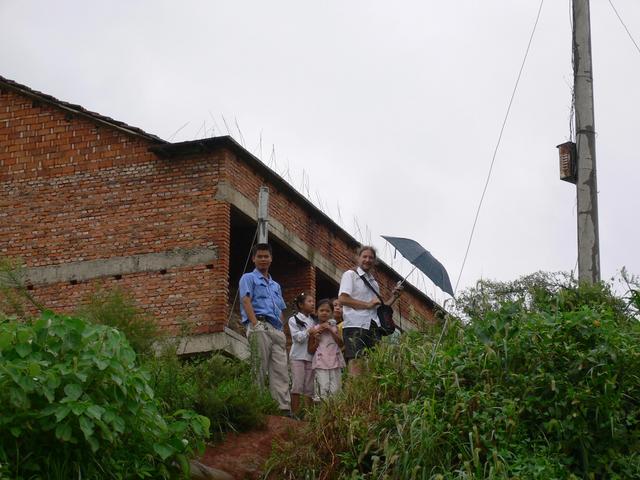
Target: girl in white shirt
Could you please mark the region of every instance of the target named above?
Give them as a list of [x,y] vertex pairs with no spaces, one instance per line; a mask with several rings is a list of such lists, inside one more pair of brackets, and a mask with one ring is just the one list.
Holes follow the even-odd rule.
[[293,415],[298,416],[302,402],[310,406],[314,393],[314,373],[312,366],[313,354],[308,352],[308,345],[309,335],[316,323],[311,316],[315,310],[315,298],[311,295],[302,293],[293,300],[298,313],[289,318],[288,323],[292,341],[291,349],[289,355],[292,378],[291,399],[291,407]]

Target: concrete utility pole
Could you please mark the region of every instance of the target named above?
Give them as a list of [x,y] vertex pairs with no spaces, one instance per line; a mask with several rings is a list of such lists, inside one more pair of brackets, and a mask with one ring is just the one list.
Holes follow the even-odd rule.
[[578,270],[579,282],[592,283],[600,282],[600,264],[596,164],[593,92],[590,18],[590,0],[573,0],[573,48],[576,139],[577,149],[577,219],[578,241]]
[[268,187],[263,187],[260,188],[258,199],[258,228],[257,243],[268,243],[268,213],[269,191]]

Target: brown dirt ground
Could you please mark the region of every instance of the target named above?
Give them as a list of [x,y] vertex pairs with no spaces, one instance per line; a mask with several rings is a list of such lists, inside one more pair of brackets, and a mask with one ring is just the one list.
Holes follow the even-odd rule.
[[228,433],[223,442],[213,445],[209,445],[200,461],[204,464],[224,471],[232,475],[237,480],[259,480],[262,476],[264,464],[271,454],[273,442],[287,437],[290,432],[299,429],[303,422],[280,416],[267,416],[266,427],[262,430],[257,430],[241,433]]

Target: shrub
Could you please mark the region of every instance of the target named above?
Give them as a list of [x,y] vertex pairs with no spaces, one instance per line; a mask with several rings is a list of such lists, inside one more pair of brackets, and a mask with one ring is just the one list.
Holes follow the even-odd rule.
[[626,314],[626,305],[612,294],[606,285],[545,288],[542,282],[529,296],[504,300],[490,296],[480,309],[468,308],[469,324],[453,321],[434,357],[433,353],[434,338],[417,333],[403,336],[399,344],[384,344],[371,353],[368,363],[370,375],[348,382],[342,395],[333,400],[311,418],[309,429],[280,450],[270,464],[273,478],[336,478],[381,479],[385,478],[464,479],[640,478],[640,377],[640,329],[638,321]]
[[155,319],[137,306],[134,299],[119,288],[111,290],[99,289],[86,298],[83,306],[77,310],[76,315],[93,323],[111,326],[116,328],[124,333],[130,345],[138,355],[148,355],[153,353],[153,343],[161,336]]
[[189,359],[183,360],[171,352],[166,352],[161,356],[148,362],[147,367],[151,374],[151,385],[161,402],[165,411],[171,411],[177,409],[192,409],[210,419],[212,432],[218,440],[226,431],[243,431],[263,426],[266,414],[276,412],[276,407],[268,392],[259,389],[252,380],[248,364],[216,354],[206,358]]
[[158,408],[147,374],[136,365],[134,353],[121,332],[109,327],[89,324],[81,319],[45,312],[31,324],[5,318],[0,324],[0,441],[0,472],[12,478],[170,478],[177,475],[176,463],[188,471],[187,458],[204,445],[203,440],[208,433],[208,420],[189,411],[179,410],[163,417]]
[[22,261],[18,259],[8,258],[0,256],[0,314],[16,316],[16,318],[25,319],[29,317],[32,311],[42,311],[43,308],[30,293],[24,281],[25,273]]
[[[76,310],[75,316],[97,323],[114,327],[124,332],[130,344],[138,355],[150,355],[154,342],[160,339],[160,331],[155,319],[137,306],[134,298],[118,288],[111,290],[100,288],[83,300],[82,306]],[[45,309],[31,294],[25,283],[25,272],[22,260],[3,257],[0,256],[0,314],[9,315],[22,320],[28,320],[34,311],[41,312]]]

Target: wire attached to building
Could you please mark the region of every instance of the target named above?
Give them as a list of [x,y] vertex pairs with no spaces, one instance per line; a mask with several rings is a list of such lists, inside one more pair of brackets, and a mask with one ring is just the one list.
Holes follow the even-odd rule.
[[632,35],[627,26],[621,17],[618,11],[611,0],[608,0],[615,14],[625,30],[630,39],[634,45],[639,54],[640,52],[640,47]]
[[[259,229],[259,224],[255,230],[253,238],[249,249],[249,253],[246,259],[242,272],[243,274],[246,272],[249,261],[251,257],[252,250],[255,244]],[[225,326],[229,325],[232,315],[233,315],[236,303],[239,296],[239,289],[238,289],[235,296],[231,307],[229,311],[229,315],[227,320]]]
[[454,290],[454,296],[458,289],[459,283],[467,260],[480,212],[486,193],[498,151],[509,116],[510,112],[530,49],[540,18],[544,0],[541,0],[526,49],[508,105],[493,154],[489,169],[481,196],[476,212],[462,264],[456,283]]

